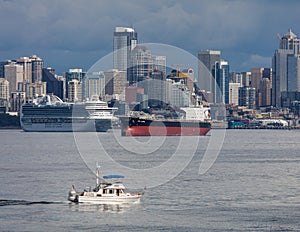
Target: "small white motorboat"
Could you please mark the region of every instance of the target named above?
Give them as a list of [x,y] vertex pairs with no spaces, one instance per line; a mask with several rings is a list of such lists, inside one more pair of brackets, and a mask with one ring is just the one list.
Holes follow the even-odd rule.
[[85,190],[81,192],[76,192],[74,185],[72,185],[72,189],[69,193],[68,200],[72,202],[79,203],[88,203],[109,204],[114,203],[118,204],[123,203],[138,202],[143,194],[141,193],[131,193],[125,191],[125,186],[118,180],[125,177],[121,175],[111,175],[103,176],[104,181],[101,184],[99,180],[100,178],[99,174],[100,172],[98,167],[96,172],[97,174],[97,180],[96,187],[92,190]]

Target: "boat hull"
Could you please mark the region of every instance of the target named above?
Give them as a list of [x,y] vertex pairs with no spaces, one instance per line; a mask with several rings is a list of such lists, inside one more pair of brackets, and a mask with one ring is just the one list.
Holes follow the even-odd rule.
[[89,203],[108,204],[112,204],[117,203],[115,204],[126,203],[130,203],[139,202],[141,197],[141,195],[137,195],[135,196],[127,196],[121,197],[123,196],[115,197],[96,197],[82,196],[78,196],[78,203]]
[[186,121],[180,120],[155,120],[143,119],[128,117],[124,117],[120,119],[122,124],[121,130],[122,136],[203,136],[207,134],[210,130],[211,126],[210,122],[194,121],[190,120],[190,121],[184,120]]

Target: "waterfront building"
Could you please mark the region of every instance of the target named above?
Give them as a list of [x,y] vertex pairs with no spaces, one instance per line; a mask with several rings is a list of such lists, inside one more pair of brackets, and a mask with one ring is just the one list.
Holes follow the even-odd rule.
[[[127,71],[130,65],[131,58],[131,54],[132,50],[136,47],[137,43],[137,33],[133,28],[123,27],[116,27],[114,32],[113,43],[113,68],[118,70]],[[127,80],[128,80],[130,84],[133,80],[131,80],[132,76],[127,75]]]

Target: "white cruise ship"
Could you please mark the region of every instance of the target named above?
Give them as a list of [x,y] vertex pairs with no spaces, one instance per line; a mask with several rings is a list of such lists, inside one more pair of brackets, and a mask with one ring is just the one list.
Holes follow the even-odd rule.
[[112,122],[117,119],[113,115],[117,108],[112,107],[108,107],[107,103],[94,97],[89,101],[78,103],[69,103],[63,102],[58,96],[53,95],[38,96],[32,103],[23,104],[20,111],[20,122],[21,126],[24,131],[32,131],[41,132],[45,131],[54,132],[88,131],[104,132],[111,128]]

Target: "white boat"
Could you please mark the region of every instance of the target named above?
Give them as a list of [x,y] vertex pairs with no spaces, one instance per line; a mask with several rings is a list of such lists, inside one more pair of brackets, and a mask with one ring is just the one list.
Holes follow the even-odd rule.
[[[79,203],[85,203],[108,204],[114,204],[139,202],[143,194],[141,193],[131,193],[125,191],[125,187],[119,180],[125,177],[121,175],[111,175],[103,176],[104,182],[99,183],[100,176],[99,175],[99,167],[96,172],[97,174],[97,180],[96,187],[92,190],[85,190],[81,192],[77,192],[72,184],[72,188],[69,193],[68,200],[72,202]],[[108,182],[108,180],[118,180],[113,182]]]

